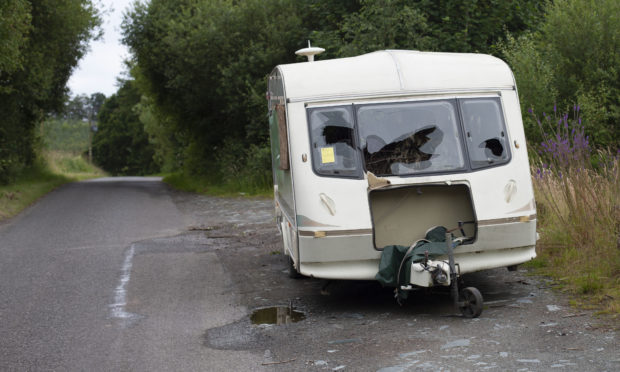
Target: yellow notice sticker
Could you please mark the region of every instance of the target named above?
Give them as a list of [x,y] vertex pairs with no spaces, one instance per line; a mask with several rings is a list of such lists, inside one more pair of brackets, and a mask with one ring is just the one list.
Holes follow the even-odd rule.
[[321,150],[321,160],[323,164],[330,163],[334,163],[335,161],[334,148],[332,147],[322,147]]

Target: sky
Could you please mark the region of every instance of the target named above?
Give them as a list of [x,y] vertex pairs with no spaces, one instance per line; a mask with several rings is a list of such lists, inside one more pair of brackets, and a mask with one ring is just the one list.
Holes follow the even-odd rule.
[[91,41],[89,51],[80,61],[69,80],[68,85],[72,96],[80,94],[90,95],[100,91],[108,97],[117,91],[117,80],[126,70],[123,62],[129,55],[128,48],[121,43],[121,25],[123,14],[134,0],[100,0],[93,2],[103,11],[102,20],[103,37],[96,41]]

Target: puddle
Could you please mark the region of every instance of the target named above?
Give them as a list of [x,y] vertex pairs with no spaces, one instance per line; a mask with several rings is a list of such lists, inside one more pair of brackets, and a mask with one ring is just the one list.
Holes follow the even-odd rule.
[[263,308],[255,310],[250,317],[251,323],[256,325],[263,324],[273,324],[280,325],[298,322],[305,319],[305,315],[303,312],[295,310],[295,308],[284,306],[275,306],[273,307]]

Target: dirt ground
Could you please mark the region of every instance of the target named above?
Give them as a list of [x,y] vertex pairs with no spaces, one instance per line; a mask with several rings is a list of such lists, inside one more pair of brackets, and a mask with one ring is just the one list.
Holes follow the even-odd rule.
[[[234,322],[220,327],[205,330],[202,342],[207,349],[250,351],[264,360],[255,370],[379,371],[386,372],[429,370],[438,371],[489,370],[534,371],[620,371],[620,352],[617,322],[596,318],[589,312],[570,307],[568,298],[553,289],[552,281],[531,275],[523,268],[513,273],[501,268],[463,276],[467,285],[478,287],[484,298],[485,304],[483,314],[477,319],[464,319],[454,308],[447,290],[421,290],[413,293],[402,307],[397,304],[390,289],[381,287],[377,282],[343,281],[328,282],[312,278],[290,279],[287,275],[286,257],[282,253],[281,237],[275,226],[272,200],[244,198],[219,198],[174,192],[173,199],[178,208],[193,219],[185,238],[200,243],[216,253],[234,283],[228,290],[232,300],[246,315]],[[301,312],[304,319],[288,325],[252,324],[251,315],[257,310],[275,306],[294,308]]]

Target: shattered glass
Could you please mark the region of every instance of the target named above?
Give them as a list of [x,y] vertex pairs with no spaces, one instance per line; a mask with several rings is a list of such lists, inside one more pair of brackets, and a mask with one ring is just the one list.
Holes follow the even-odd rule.
[[479,97],[420,101],[368,104],[309,108],[308,112],[313,168],[317,174],[329,176],[362,177],[362,170],[371,172],[377,176],[401,176],[474,170],[506,163],[510,160],[509,143],[499,97]]
[[454,101],[438,101],[410,102],[403,103],[366,105],[358,107],[357,115],[361,149],[367,170],[379,176],[416,174],[417,173],[442,172],[463,169],[465,165],[459,133],[456,109]]
[[460,101],[466,140],[468,150],[472,168],[475,169],[508,161],[508,151],[507,138],[499,101],[498,98],[479,98],[475,99],[468,99]]
[[360,172],[359,162],[357,153],[355,149],[355,140],[352,110],[350,106],[344,107],[333,107],[314,109],[309,110],[309,117],[311,136],[311,146],[313,165],[316,172],[323,175],[346,176],[358,176]]

